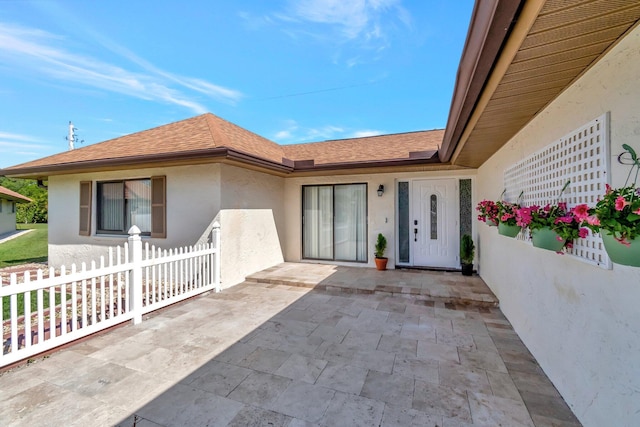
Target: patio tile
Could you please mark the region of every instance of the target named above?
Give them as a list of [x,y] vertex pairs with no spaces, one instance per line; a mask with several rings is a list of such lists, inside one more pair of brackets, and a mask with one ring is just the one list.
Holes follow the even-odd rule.
[[297,418],[310,422],[319,422],[327,408],[336,391],[325,388],[320,386],[293,381],[279,396],[274,402],[269,405],[269,409]]
[[466,350],[471,350],[475,349],[475,343],[472,335],[466,334],[456,334],[438,330],[437,333],[436,342],[440,344],[445,344],[458,347],[458,348]]
[[349,328],[345,327],[340,327],[321,324],[313,331],[310,337],[318,337],[324,340],[336,343],[341,343],[349,331]]
[[433,360],[447,362],[454,362],[459,363],[458,347],[446,344],[439,344],[434,342],[418,340],[417,345],[417,358],[428,360]]
[[360,426],[364,427],[380,425],[384,409],[384,403],[379,401],[370,399],[360,396],[340,392],[336,392],[329,404],[320,424],[329,427],[344,425],[345,426]]
[[245,405],[230,422],[227,426],[230,427],[285,427],[290,425],[292,418],[282,414],[248,405]]
[[258,347],[250,354],[241,360],[235,363],[237,365],[243,367],[268,373],[275,373],[285,361],[289,358],[291,354],[283,351],[266,348]]
[[253,372],[252,370],[223,362],[219,362],[216,360],[211,360],[181,381],[184,384],[225,397]]
[[472,418],[475,424],[496,425],[501,425],[517,427],[523,426],[530,427],[534,426],[533,422],[523,402],[485,394],[469,392],[469,403],[471,410]]
[[303,356],[298,354],[292,354],[278,369],[275,374],[288,378],[313,384],[326,366],[328,362],[326,361]]
[[237,401],[266,408],[288,387],[292,380],[283,377],[260,372],[254,371],[235,388],[227,397]]
[[[29,407],[10,419],[21,425],[70,424],[133,425],[133,415],[138,415],[137,426],[206,424],[214,412],[219,424],[312,426],[343,425],[343,419],[352,425],[391,425],[486,426],[508,421],[517,426],[522,407],[539,426],[580,425],[498,309],[411,297],[320,292],[275,281],[271,284],[247,283],[167,308],[153,315],[139,326],[126,325],[62,350],[27,367],[0,374],[0,418]],[[395,277],[393,285],[404,291],[428,282],[434,287],[441,280],[453,289],[451,294],[466,295],[468,283],[459,281],[459,276],[431,272],[397,271],[384,276]],[[381,276],[372,270],[319,266],[334,275],[335,287],[355,285],[367,290],[374,289]],[[290,278],[310,287],[311,277],[300,278],[291,270]],[[70,408],[65,413],[51,415],[61,407]],[[472,412],[469,400],[475,392]],[[462,283],[464,290],[454,291]]]
[[370,370],[367,376],[360,395],[369,398],[407,408],[411,408],[412,404],[414,389],[414,379],[396,375],[392,375]]
[[243,407],[241,403],[201,390],[181,384],[177,384],[135,412],[144,418],[161,425],[196,425],[225,426],[232,420]]
[[448,362],[439,362],[439,375],[440,384],[449,387],[457,389],[491,394],[491,388],[485,371],[481,369],[475,369]]
[[400,407],[395,405],[385,404],[384,412],[381,427],[442,427],[443,417],[438,415],[430,415],[414,409]]
[[412,408],[429,414],[458,419],[464,421],[472,421],[466,391],[462,390],[458,390],[445,386],[431,383],[419,380],[415,381],[415,392],[412,404]]
[[438,384],[437,383],[439,382],[438,363],[437,361],[403,357],[399,355],[395,359],[393,370],[393,375],[400,375],[409,378],[418,379]]
[[417,345],[418,341],[414,339],[404,338],[400,336],[388,335],[382,335],[379,343],[377,349],[378,350],[414,358],[417,356]]
[[379,333],[358,331],[350,330],[343,339],[342,344],[362,350],[374,350],[377,348],[381,338],[381,334]]
[[487,374],[493,395],[500,397],[516,400],[522,400],[519,392],[510,375],[506,373],[487,371]]
[[556,397],[540,394],[528,391],[522,391],[521,395],[527,408],[532,415],[539,415],[545,417],[562,421],[572,422],[576,422],[577,419],[568,406],[560,396]]
[[316,384],[328,388],[347,393],[356,394],[360,394],[368,373],[368,369],[351,365],[329,362],[316,380]]
[[479,350],[467,351],[463,349],[459,349],[460,362],[463,366],[467,366],[471,368],[504,373],[507,373],[507,369],[499,354],[496,353],[483,351]]

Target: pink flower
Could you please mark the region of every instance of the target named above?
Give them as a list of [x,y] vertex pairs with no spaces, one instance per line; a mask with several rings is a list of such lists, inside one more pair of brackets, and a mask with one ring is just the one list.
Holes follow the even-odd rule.
[[579,233],[579,237],[582,238],[586,238],[588,235],[589,234],[588,229],[584,228],[580,228]]
[[592,216],[588,216],[586,219],[587,224],[595,226],[599,226],[601,225],[599,219],[597,218],[598,217],[594,215]]
[[542,209],[546,212],[550,212],[551,208],[550,204],[548,204]]
[[640,215],[640,208],[637,209],[637,210],[632,213],[634,213],[638,215]]
[[574,220],[574,218],[572,216],[568,215],[567,216],[559,217],[554,221],[555,224],[562,223],[560,222],[569,224],[573,222]]
[[567,208],[567,203],[565,202],[558,202],[558,206],[561,210],[566,212]]
[[626,205],[627,206],[629,203],[629,202],[625,200],[626,199],[622,196],[618,196],[616,199],[615,204],[615,209],[618,211],[622,211]]
[[589,213],[589,209],[588,205],[584,204],[582,204],[575,206],[571,211],[578,221],[581,222],[588,218]]
[[502,222],[506,222],[508,219],[513,218],[513,215],[508,213],[504,213],[500,219]]
[[625,237],[617,238],[616,236],[615,239],[616,240],[620,243],[628,247],[630,247],[630,242],[627,241]]
[[565,238],[564,240],[562,237],[558,235],[556,238],[558,241],[563,242],[564,242]]
[[610,194],[613,191],[610,185],[609,184],[605,184],[606,191],[605,192],[606,195]]

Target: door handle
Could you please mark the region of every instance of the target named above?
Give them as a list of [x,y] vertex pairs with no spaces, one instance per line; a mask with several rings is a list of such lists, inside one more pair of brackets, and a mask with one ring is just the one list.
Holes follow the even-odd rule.
[[414,242],[417,242],[417,237],[418,229],[416,228],[414,228]]

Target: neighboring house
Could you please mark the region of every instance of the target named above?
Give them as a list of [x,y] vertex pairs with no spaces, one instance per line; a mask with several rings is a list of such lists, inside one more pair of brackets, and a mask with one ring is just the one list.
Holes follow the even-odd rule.
[[[640,318],[636,302],[640,300],[640,269],[608,264],[597,243],[570,256],[534,249],[528,242],[499,236],[493,229],[471,220],[475,204],[481,199],[497,199],[505,188],[507,198],[515,199],[526,182],[535,197],[555,197],[567,174],[572,177],[571,200],[593,202],[605,182],[622,187],[629,167],[616,162],[624,143],[640,150],[640,3],[633,1],[495,0],[477,1],[460,65],[446,131],[430,131],[282,146],[209,114],[1,170],[0,174],[49,180],[50,261],[55,264],[84,260],[123,240],[132,221],[143,225],[147,240],[167,248],[206,240],[215,219],[222,224],[222,270],[224,287],[238,283],[247,274],[283,261],[328,262],[372,266],[374,238],[381,232],[388,237],[390,266],[457,267],[459,234],[470,231],[478,243],[478,272],[499,298],[502,311],[584,425],[637,425],[640,417]],[[521,371],[519,389],[526,388],[528,366],[515,366],[504,360],[509,370]],[[545,391],[530,383],[529,392],[545,405]],[[508,340],[495,333],[493,339]]]
[[30,203],[32,200],[18,193],[1,186],[0,187],[0,236],[10,233],[16,230],[16,203]]

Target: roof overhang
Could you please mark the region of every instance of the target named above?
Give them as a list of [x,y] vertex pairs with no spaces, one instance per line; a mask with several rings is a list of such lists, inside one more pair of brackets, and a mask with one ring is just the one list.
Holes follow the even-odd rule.
[[437,150],[411,153],[408,158],[369,161],[316,164],[313,160],[303,161],[294,161],[284,158],[281,163],[270,161],[260,157],[229,148],[221,147],[210,149],[187,151],[175,153],[124,157],[119,158],[82,161],[43,166],[27,167],[18,167],[0,170],[0,176],[41,180],[46,180],[51,176],[147,168],[216,163],[228,164],[280,176],[338,175],[392,172],[405,172],[444,169],[449,170],[454,168],[439,161]]
[[640,2],[632,1],[617,2],[581,0],[568,3],[562,0],[478,0],[474,9],[466,44],[463,52],[440,156],[441,161],[464,167],[479,167],[505,144],[542,110],[585,72],[640,20]]

